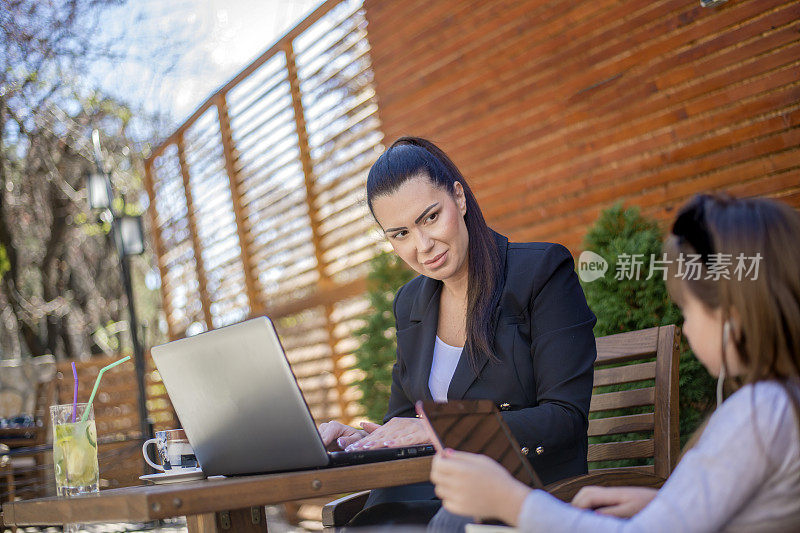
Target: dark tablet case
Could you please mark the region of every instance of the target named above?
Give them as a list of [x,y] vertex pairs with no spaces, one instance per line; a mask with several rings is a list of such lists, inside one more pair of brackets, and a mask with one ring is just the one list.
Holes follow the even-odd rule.
[[516,479],[533,488],[544,488],[540,480],[504,421],[500,413],[490,400],[457,400],[444,403],[429,401],[421,403],[425,416],[444,447],[467,452],[483,454],[495,460],[507,469]]

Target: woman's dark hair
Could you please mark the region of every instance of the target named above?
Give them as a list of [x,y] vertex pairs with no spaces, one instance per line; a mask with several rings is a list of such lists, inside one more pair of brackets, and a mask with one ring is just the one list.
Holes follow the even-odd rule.
[[467,343],[470,347],[470,364],[475,371],[483,360],[496,360],[493,351],[493,310],[500,296],[501,260],[494,233],[487,225],[473,193],[459,170],[446,154],[430,141],[415,137],[400,137],[378,159],[370,168],[366,188],[368,205],[373,215],[373,201],[378,197],[394,193],[409,179],[421,176],[427,177],[434,186],[454,195],[454,185],[457,181],[462,186],[466,201],[466,213],[464,217],[469,236],[468,253],[468,278],[466,328]]
[[[667,287],[673,300],[681,305],[688,291],[709,310],[721,310],[722,321],[735,320],[732,335],[744,373],[736,378],[741,385],[765,380],[775,380],[781,383],[792,401],[797,421],[800,426],[800,402],[796,391],[800,380],[800,277],[797,272],[800,256],[797,237],[800,233],[800,214],[782,202],[761,198],[737,199],[727,195],[697,195],[682,208],[664,245],[668,267]],[[692,254],[699,256],[700,269],[696,276],[689,277],[679,275],[679,258]],[[709,267],[713,260],[729,259],[730,271],[727,277],[715,274]],[[758,265],[757,274],[736,272],[739,258]],[[725,346],[723,342],[722,364],[727,373]]]

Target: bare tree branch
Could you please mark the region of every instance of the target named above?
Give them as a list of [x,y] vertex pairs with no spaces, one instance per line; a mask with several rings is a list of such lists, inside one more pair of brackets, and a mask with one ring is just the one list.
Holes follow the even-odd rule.
[[118,101],[89,91],[78,83],[92,61],[121,59],[126,51],[114,40],[101,37],[100,27],[107,9],[122,5],[125,0],[64,0],[52,3],[39,0],[0,0],[0,245],[8,260],[5,274],[0,269],[0,358],[51,353],[60,359],[87,356],[102,349],[93,340],[94,334],[111,327],[116,345],[122,345],[120,332],[127,332],[124,293],[120,281],[115,247],[108,233],[108,225],[87,210],[83,178],[95,166],[90,137],[93,128],[100,129],[117,184],[129,199],[140,195],[141,151],[126,133],[131,112]]

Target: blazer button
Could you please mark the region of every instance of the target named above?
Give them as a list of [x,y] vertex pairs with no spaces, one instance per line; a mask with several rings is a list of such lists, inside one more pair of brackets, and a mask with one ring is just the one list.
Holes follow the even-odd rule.
[[544,453],[544,449],[542,446],[538,446],[535,450],[535,452],[537,455],[541,455]]
[[500,408],[502,411],[506,411],[510,410],[510,404],[506,402],[500,404]]
[[521,449],[521,453],[527,456],[528,455],[530,450],[529,449],[528,447],[522,447]]

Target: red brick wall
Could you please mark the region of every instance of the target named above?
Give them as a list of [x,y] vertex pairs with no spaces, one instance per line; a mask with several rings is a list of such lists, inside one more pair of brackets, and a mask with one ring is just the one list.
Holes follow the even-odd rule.
[[474,1],[470,0],[365,0],[369,36],[381,118],[387,143],[404,133],[429,137],[450,154],[472,185],[490,225],[514,239],[558,241],[577,251],[584,233],[602,209],[620,200],[664,221],[690,196],[700,191],[725,190],[738,194],[776,196],[800,208],[800,2],[788,0],[733,0],[716,9],[701,8],[698,0],[635,1],[605,0],[555,1],[533,0]]

